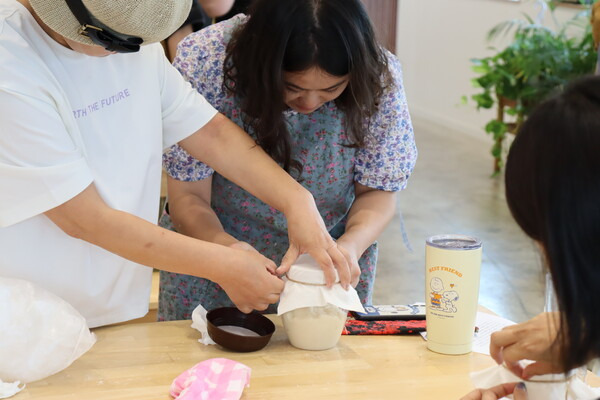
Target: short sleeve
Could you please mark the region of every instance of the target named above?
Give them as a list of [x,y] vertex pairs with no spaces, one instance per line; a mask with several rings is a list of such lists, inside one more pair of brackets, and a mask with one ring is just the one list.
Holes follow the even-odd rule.
[[214,170],[207,165],[197,160],[178,145],[174,145],[163,153],[163,166],[168,175],[177,180],[189,182],[201,180],[208,178],[214,173]]
[[368,134],[365,139],[365,147],[358,150],[355,165],[355,173],[354,180],[363,185],[373,188],[386,191],[398,191],[404,189],[413,170],[417,156],[417,150],[414,138],[414,133],[403,86],[400,62],[395,56],[387,52],[389,70],[392,77],[392,83],[385,89],[381,99],[378,112],[371,119]]
[[242,16],[237,16],[230,21],[226,21],[209,27],[189,35],[178,45],[177,55],[174,60],[173,65],[198,93],[205,97],[208,102],[219,111],[222,112],[223,101],[226,96],[222,86],[223,82],[223,67],[226,54],[226,34],[238,24]]
[[[226,96],[222,88],[223,78],[223,65],[226,53],[226,32],[230,31],[242,21],[243,16],[235,16],[232,20],[213,25],[188,36],[179,44],[177,54],[173,64],[175,68],[179,71],[186,81],[216,109],[222,111],[223,101]],[[179,146],[175,145],[166,151],[163,156],[163,165],[167,173],[175,179],[183,181],[195,181],[204,179],[215,173],[210,167],[194,158]]]
[[5,227],[22,221],[45,212],[69,200],[84,190],[93,180],[93,175],[80,149],[66,129],[65,123],[54,105],[42,98],[15,91],[4,86],[0,90],[0,227]]
[[218,112],[204,97],[191,87],[190,83],[186,82],[179,73],[168,61],[164,54],[158,54],[162,72],[161,95],[162,120],[163,124],[163,148],[167,148],[186,138],[200,129],[210,121]]

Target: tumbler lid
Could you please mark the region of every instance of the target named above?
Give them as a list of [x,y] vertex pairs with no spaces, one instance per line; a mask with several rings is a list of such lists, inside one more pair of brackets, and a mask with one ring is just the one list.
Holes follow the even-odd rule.
[[451,250],[472,250],[481,248],[482,244],[481,240],[474,237],[464,235],[456,234],[446,234],[444,235],[437,235],[429,237],[426,241],[427,245],[438,248],[442,249]]

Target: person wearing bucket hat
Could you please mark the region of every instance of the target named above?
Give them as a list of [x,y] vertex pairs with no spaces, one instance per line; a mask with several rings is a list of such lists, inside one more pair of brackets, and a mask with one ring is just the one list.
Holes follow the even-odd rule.
[[207,278],[219,282],[242,311],[261,310],[278,299],[284,283],[274,275],[275,263],[262,256],[190,238],[156,226],[160,187],[162,150],[176,143],[287,215],[291,245],[310,253],[326,267],[350,268],[326,229],[310,193],[293,180],[238,127],[213,108],[202,96],[190,87],[168,61],[159,42],[180,26],[190,9],[190,0],[0,0],[0,276],[30,280],[68,301],[87,319],[90,328],[141,317],[148,311],[152,267]]
[[[82,34],[81,29],[82,24],[81,16],[87,17],[88,23],[96,25],[100,23],[112,33],[139,38],[140,43],[149,44],[162,41],[177,29],[187,17],[191,6],[191,0],[168,1],[156,0],[152,1],[148,0],[113,0],[109,1],[99,0],[29,0],[29,3],[40,20],[52,30],[68,40],[86,45],[98,45],[89,34]],[[98,32],[96,28],[87,31]],[[77,15],[80,9],[82,15]],[[111,26],[106,26],[103,22]]]

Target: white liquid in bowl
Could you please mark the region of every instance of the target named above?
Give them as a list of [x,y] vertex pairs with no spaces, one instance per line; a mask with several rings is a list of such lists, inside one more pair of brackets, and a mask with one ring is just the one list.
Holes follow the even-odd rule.
[[218,328],[224,331],[241,336],[257,337],[261,336],[259,334],[249,329],[243,327],[231,325],[221,325],[223,326],[218,326]]

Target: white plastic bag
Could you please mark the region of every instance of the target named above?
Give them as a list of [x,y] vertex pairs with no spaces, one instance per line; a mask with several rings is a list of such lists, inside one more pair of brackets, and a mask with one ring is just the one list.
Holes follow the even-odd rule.
[[64,369],[90,349],[95,342],[95,336],[89,330],[85,319],[70,304],[46,290],[27,281],[0,277],[0,380],[6,382],[20,381],[25,383],[43,379]]

